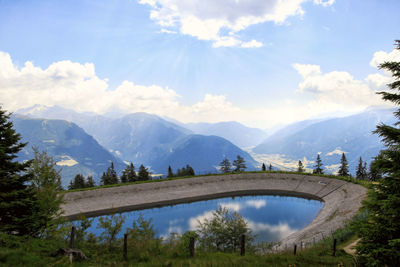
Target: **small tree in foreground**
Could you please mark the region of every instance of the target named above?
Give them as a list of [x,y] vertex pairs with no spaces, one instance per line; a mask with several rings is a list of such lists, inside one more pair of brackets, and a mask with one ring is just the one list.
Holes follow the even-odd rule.
[[28,173],[27,170],[31,162],[20,163],[16,161],[17,155],[26,145],[26,143],[20,143],[21,137],[13,128],[13,124],[10,119],[10,115],[0,107],[0,232],[22,235],[28,234],[35,235],[43,227],[38,222],[37,217],[39,209],[38,201],[33,188],[28,184],[32,182],[32,174]]
[[138,180],[141,181],[145,181],[150,180],[150,174],[147,168],[144,167],[144,165],[140,165],[138,173]]
[[[400,127],[400,109],[397,109],[394,114],[399,121],[393,126],[382,124],[378,125],[375,131],[382,139],[387,149],[381,151],[375,159],[375,166],[381,171],[384,176],[378,183],[372,185],[373,187],[369,194],[369,198],[364,204],[368,212],[367,219],[355,225],[355,228],[361,240],[356,247],[359,260],[360,266],[397,266],[400,261]],[[385,62],[379,67],[392,73],[394,81],[388,85],[390,89],[395,90],[395,92],[379,92],[383,97],[384,100],[390,101],[398,105],[400,104],[400,62]],[[396,40],[396,49],[400,52],[400,40]]]
[[217,210],[213,212],[212,217],[203,221],[198,221],[198,226],[196,231],[199,237],[199,242],[201,247],[206,250],[216,251],[233,252],[240,248],[240,239],[241,235],[245,234],[247,244],[250,245],[254,239],[254,237],[251,230],[244,219],[239,213],[230,211],[223,207],[219,206]]
[[261,170],[264,171],[266,171],[266,167],[264,163],[263,162]]
[[341,162],[341,164],[338,171],[338,175],[341,176],[349,176],[348,162],[346,158],[345,153],[342,153]]
[[33,148],[34,152],[34,157],[28,170],[28,172],[33,176],[32,185],[38,199],[39,205],[39,211],[41,224],[43,225],[43,229],[40,231],[40,235],[45,236],[51,235],[60,222],[60,216],[62,212],[60,206],[62,202],[62,195],[60,194],[61,186],[61,180],[60,171],[55,169],[56,164],[52,157],[48,156],[46,152],[39,152],[37,148]]

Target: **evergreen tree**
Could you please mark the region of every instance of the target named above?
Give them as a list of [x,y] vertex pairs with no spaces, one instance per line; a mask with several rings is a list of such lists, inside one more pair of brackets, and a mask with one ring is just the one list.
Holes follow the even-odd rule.
[[232,165],[235,167],[234,170],[235,172],[239,172],[243,171],[247,168],[245,164],[245,160],[239,155],[238,154],[236,160],[234,160]]
[[323,169],[321,168],[322,166],[323,165],[319,154],[317,156],[316,165],[314,167],[313,173],[316,174],[323,174]]
[[42,226],[36,222],[39,209],[39,204],[33,188],[29,185],[32,181],[32,175],[26,171],[31,163],[31,161],[20,163],[16,161],[17,155],[26,145],[26,143],[20,143],[21,137],[13,128],[13,124],[10,119],[10,115],[0,107],[0,232],[23,235],[27,234],[34,235],[39,231]]
[[72,179],[68,188],[70,190],[75,189],[82,188],[86,187],[85,180],[83,176],[84,175],[78,174],[74,177],[73,181]]
[[88,176],[86,185],[84,186],[89,188],[90,187],[95,187],[95,183],[92,176]]
[[[400,128],[400,108],[394,112],[395,117],[399,120],[394,126],[379,124],[374,132],[381,137],[386,147],[375,159],[374,166],[378,168],[385,177],[377,183],[371,185],[373,190],[370,190],[369,197],[364,204],[368,212],[367,218],[355,225],[355,229],[361,239],[356,248],[359,259],[360,266],[398,266],[400,259]],[[388,85],[391,90],[397,90],[394,92],[379,92],[383,97],[384,100],[390,101],[398,105],[400,104],[400,62],[385,62],[379,67],[392,73],[394,81]],[[396,40],[396,49],[400,51],[400,40]]]
[[187,164],[186,167],[186,172],[185,176],[195,176],[195,174],[194,170],[191,166]]
[[366,162],[364,163],[361,157],[360,157],[358,166],[356,172],[356,179],[362,180],[366,180],[367,176]]
[[143,181],[150,180],[150,173],[149,173],[147,168],[146,168],[142,165],[140,165],[138,175],[138,179],[139,181]]
[[126,165],[128,166],[122,171],[122,174],[120,178],[121,182],[122,183],[133,182],[138,181],[138,180],[133,163],[130,163],[130,165]]
[[341,164],[338,171],[338,176],[349,176],[348,162],[346,158],[345,153],[342,153],[341,162]]
[[114,165],[112,161],[111,164],[111,165],[103,175],[101,179],[103,185],[105,185],[118,184],[119,180],[115,170],[114,169]]
[[270,162],[269,167],[269,169],[267,170],[272,171],[272,166]]
[[262,165],[262,169],[261,167],[262,171],[266,171],[266,167],[264,163]]
[[368,177],[370,181],[377,181],[381,179],[382,179],[382,172],[377,166],[376,167],[377,163],[376,159],[372,161],[371,160],[368,173]]
[[220,171],[223,173],[227,173],[231,172],[232,167],[230,162],[229,159],[225,158],[224,159],[220,164]]
[[168,169],[168,176],[166,177],[170,178],[174,177],[174,176],[171,166],[169,166]]
[[303,164],[301,161],[302,160],[299,160],[298,165],[297,172],[302,173],[305,171]]

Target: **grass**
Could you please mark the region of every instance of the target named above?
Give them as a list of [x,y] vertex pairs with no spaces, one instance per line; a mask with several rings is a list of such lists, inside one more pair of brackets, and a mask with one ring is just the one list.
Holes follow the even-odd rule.
[[[347,254],[342,250],[338,250],[335,257],[332,256],[332,238],[328,238],[310,248],[302,250],[298,249],[297,256],[293,255],[293,251],[282,252],[263,255],[247,254],[243,257],[236,253],[209,252],[209,253],[196,251],[194,259],[174,251],[173,247],[163,246],[157,250],[146,251],[146,246],[139,248],[128,247],[128,262],[124,261],[121,246],[117,246],[110,249],[108,246],[99,244],[86,244],[80,247],[89,258],[89,261],[75,261],[72,266],[290,266],[354,266],[354,261],[353,257]],[[66,242],[54,240],[27,239],[22,237],[0,235],[0,262],[0,266],[70,266],[68,257],[62,256],[57,256],[53,257],[52,253],[61,247],[66,247]],[[7,246],[1,239],[7,239]]]

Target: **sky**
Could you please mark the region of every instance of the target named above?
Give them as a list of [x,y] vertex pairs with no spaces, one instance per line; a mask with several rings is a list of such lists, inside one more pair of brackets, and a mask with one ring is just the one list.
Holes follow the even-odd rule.
[[392,79],[389,73],[379,70],[378,65],[385,61],[400,61],[400,52],[394,49],[394,39],[400,39],[400,0],[153,0],[0,0],[0,104],[10,112],[37,104],[49,106],[58,105],[81,112],[116,113],[146,112],[186,122],[203,122],[236,121],[252,127],[266,128],[312,118],[358,112],[370,106],[386,105],[375,92],[383,90]]

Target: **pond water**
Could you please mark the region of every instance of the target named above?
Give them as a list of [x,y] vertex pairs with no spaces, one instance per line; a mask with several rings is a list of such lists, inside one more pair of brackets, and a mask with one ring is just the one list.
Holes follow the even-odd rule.
[[[181,234],[189,230],[195,230],[198,224],[198,220],[203,220],[211,217],[213,212],[221,206],[233,211],[236,211],[245,218],[253,233],[257,235],[256,241],[278,241],[295,231],[302,229],[314,219],[323,206],[323,202],[296,197],[280,196],[263,195],[259,196],[246,196],[222,198],[175,205],[143,210],[126,212],[122,213],[126,219],[119,237],[121,237],[127,228],[131,228],[133,221],[136,221],[140,213],[147,220],[152,219],[152,223],[156,231],[158,236],[167,238],[171,233],[176,233]],[[88,231],[99,236],[103,230],[97,228],[99,217],[96,217]]]

